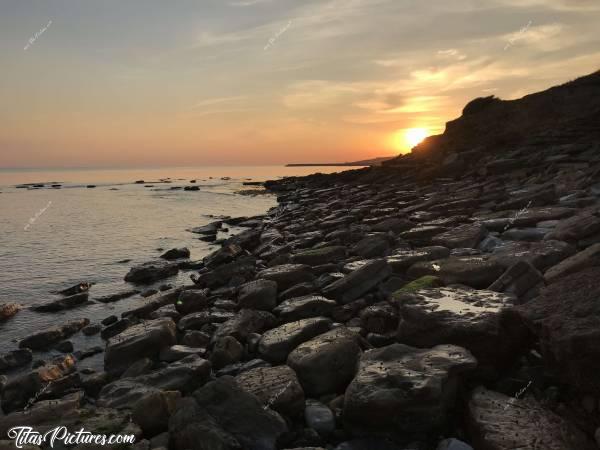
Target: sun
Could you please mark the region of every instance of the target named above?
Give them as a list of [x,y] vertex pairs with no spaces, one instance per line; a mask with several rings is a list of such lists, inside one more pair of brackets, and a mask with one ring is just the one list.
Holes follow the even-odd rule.
[[406,142],[410,147],[411,149],[422,142],[429,134],[425,128],[411,128],[404,131],[404,138]]

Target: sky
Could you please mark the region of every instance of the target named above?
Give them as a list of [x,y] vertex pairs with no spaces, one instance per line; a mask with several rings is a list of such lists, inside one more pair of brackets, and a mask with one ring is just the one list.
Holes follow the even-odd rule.
[[428,134],[442,133],[446,122],[459,116],[465,104],[475,97],[493,95],[510,100],[600,70],[600,0],[73,0],[0,0],[0,167],[125,167],[207,165],[245,165],[351,161],[408,152],[407,129],[425,129]]

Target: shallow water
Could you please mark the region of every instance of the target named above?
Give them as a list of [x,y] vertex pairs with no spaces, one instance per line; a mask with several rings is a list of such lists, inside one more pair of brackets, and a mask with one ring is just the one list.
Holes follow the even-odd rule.
[[[38,313],[28,310],[26,306],[58,298],[50,293],[84,281],[95,283],[90,291],[90,299],[138,287],[124,282],[123,278],[132,265],[157,258],[165,250],[176,247],[189,247],[192,260],[198,260],[217,248],[185,230],[214,221],[214,216],[250,216],[264,213],[276,204],[274,195],[244,196],[234,193],[249,186],[242,186],[243,181],[261,181],[284,175],[302,175],[318,171],[333,172],[340,168],[229,167],[225,168],[203,168],[98,171],[50,171],[44,172],[0,171],[0,303],[15,302],[26,307],[0,326],[0,353],[17,348],[17,341],[37,330],[64,323],[71,319],[85,317],[95,323],[112,314],[117,314],[148,301],[138,295],[109,304],[96,302],[59,313]],[[78,351],[103,344],[98,336],[86,337],[79,333],[70,339]],[[59,189],[16,189],[16,184],[58,182],[64,186]],[[187,271],[158,283],[189,284],[191,272]],[[134,184],[135,180],[155,181],[169,176],[173,182],[146,187],[142,184]],[[188,186],[190,179],[196,179],[201,191],[171,190],[175,186]],[[82,362],[83,367],[100,367],[103,354]],[[50,355],[37,353],[33,359]],[[87,189],[87,184],[95,184],[97,188]],[[240,229],[231,228],[229,234]],[[118,262],[130,258],[126,264]],[[224,181],[220,177],[232,177]]]

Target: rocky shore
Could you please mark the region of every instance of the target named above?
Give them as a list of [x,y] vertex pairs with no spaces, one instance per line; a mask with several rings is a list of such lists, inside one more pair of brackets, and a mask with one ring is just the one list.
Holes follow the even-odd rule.
[[[137,286],[168,277],[182,268],[194,268],[193,283],[150,295],[143,306],[91,325],[86,318],[41,331],[21,341],[18,350],[0,357],[0,368],[31,359],[31,351],[62,341],[77,332],[101,333],[106,347],[68,355],[2,380],[0,430],[3,437],[11,427],[27,425],[43,431],[59,425],[98,432],[136,434],[136,449],[266,450],[285,449],[385,450],[501,450],[516,449],[589,450],[600,447],[600,284],[600,134],[586,121],[552,121],[552,132],[570,136],[570,142],[549,145],[538,136],[508,138],[509,119],[484,139],[503,139],[493,152],[468,133],[506,106],[487,101],[472,104],[444,135],[432,138],[407,155],[372,168],[268,182],[265,187],[278,196],[279,206],[260,217],[223,220],[190,231],[211,239],[225,224],[246,227],[243,232],[216,244],[216,250],[199,262],[190,263],[186,249],[172,249],[159,260],[132,269],[125,279]],[[568,90],[572,99],[591,89],[600,98],[599,73],[541,96],[557,96]],[[81,370],[77,363],[91,352],[104,352],[104,371]],[[44,308],[63,308],[87,300],[86,289]],[[600,118],[599,102],[589,101],[586,114]],[[16,312],[14,305],[0,308],[6,321]],[[535,108],[534,101],[527,98],[520,108]],[[126,301],[127,295],[116,294],[114,301]],[[549,121],[550,109],[539,121]]]

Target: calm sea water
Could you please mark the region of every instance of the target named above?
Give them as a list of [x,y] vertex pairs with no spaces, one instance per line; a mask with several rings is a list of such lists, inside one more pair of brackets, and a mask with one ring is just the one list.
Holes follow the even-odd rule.
[[[303,175],[316,172],[332,172],[344,169],[329,167],[316,168],[254,167],[214,167],[135,170],[0,171],[0,303],[13,302],[23,305],[24,309],[0,326],[0,353],[17,348],[17,341],[37,330],[64,323],[71,319],[85,317],[95,323],[112,314],[119,314],[147,301],[138,295],[112,304],[94,303],[58,313],[38,313],[28,310],[27,306],[56,298],[51,292],[85,281],[95,283],[90,292],[90,299],[134,288],[122,279],[132,265],[155,259],[165,250],[176,247],[189,247],[192,260],[198,260],[217,248],[200,240],[186,229],[207,224],[217,216],[250,216],[264,213],[277,203],[272,195],[246,196],[235,194],[239,189],[249,189],[243,181],[262,181],[282,176]],[[86,337],[80,333],[71,339],[77,351],[103,344],[98,336]],[[15,187],[23,183],[59,183],[62,188],[20,189]],[[181,272],[176,276],[158,283],[190,283],[189,276],[192,272]],[[84,367],[101,367],[102,355],[82,361]],[[188,186],[193,178],[201,191],[172,190],[173,186]],[[47,358],[56,352],[37,354],[33,358]],[[166,178],[171,179],[169,184],[151,183]],[[135,184],[135,180],[144,180],[145,184]],[[130,258],[128,263],[118,262]],[[93,189],[85,186],[96,185]]]

